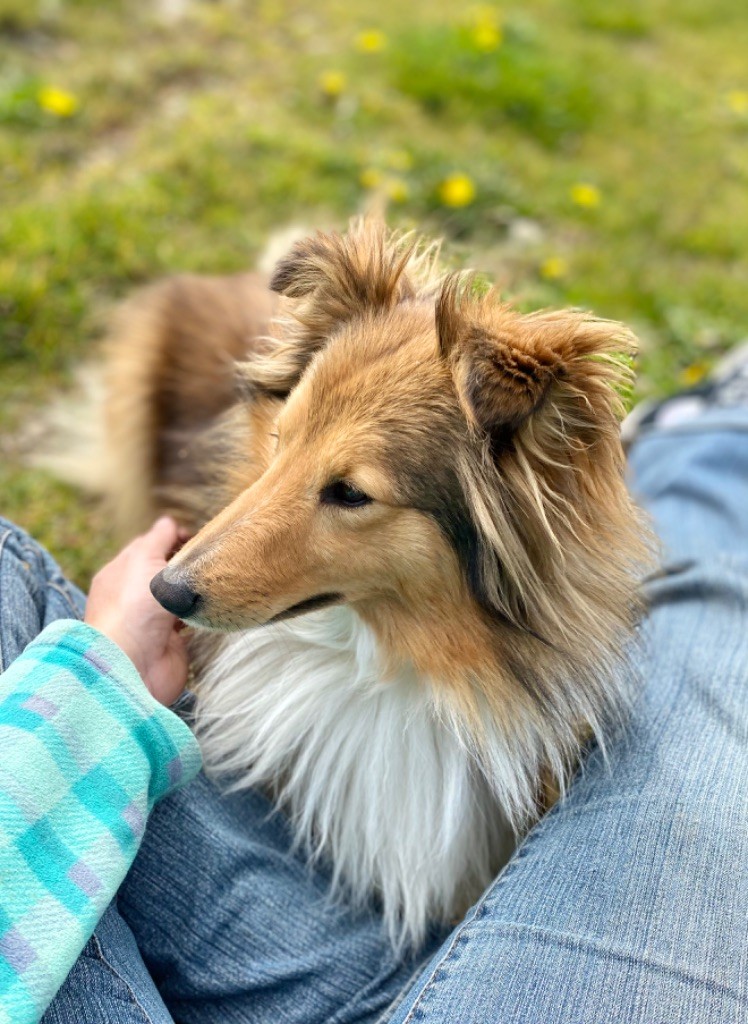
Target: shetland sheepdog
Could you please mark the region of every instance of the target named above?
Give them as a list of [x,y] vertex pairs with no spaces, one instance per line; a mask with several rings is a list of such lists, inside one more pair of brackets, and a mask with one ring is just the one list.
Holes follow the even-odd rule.
[[208,769],[225,775],[233,787],[261,787],[287,815],[300,846],[332,866],[332,890],[358,904],[376,899],[395,947],[418,945],[430,925],[452,922],[482,893],[507,858],[512,839],[535,819],[550,788],[562,792],[585,736],[602,737],[627,706],[627,682],[621,659],[639,611],[638,585],[649,555],[646,531],[624,485],[619,423],[635,340],[623,325],[576,311],[521,313],[462,274],[441,274],[437,247],[388,231],[379,221],[360,219],[345,234],[321,233],[294,244],[268,281],[257,275],[172,278],[136,297],[120,312],[110,345],[108,417],[117,506],[125,529],[136,530],[158,513],[170,512],[196,534],[151,584],[156,599],[192,627],[197,699],[196,728]]

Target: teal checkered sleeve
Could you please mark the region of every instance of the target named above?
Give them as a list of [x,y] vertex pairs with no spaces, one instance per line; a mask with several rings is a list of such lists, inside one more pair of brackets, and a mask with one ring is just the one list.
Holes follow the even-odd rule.
[[37,1022],[77,958],[126,873],[137,851],[149,812],[158,799],[196,775],[202,762],[197,744],[186,724],[150,696],[130,660],[112,641],[82,622],[63,620],[49,625],[0,678],[0,1024]]

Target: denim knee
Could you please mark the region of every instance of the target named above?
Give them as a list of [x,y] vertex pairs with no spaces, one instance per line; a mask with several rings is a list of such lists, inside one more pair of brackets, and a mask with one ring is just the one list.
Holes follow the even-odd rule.
[[85,597],[79,589],[65,578],[60,568],[49,554],[21,528],[0,516],[0,671],[4,671],[9,665],[46,625],[60,618],[82,618],[85,606]]

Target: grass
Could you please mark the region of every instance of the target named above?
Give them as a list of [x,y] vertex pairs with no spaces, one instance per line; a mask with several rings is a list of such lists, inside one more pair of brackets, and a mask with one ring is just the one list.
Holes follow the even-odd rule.
[[486,270],[526,307],[574,303],[632,323],[642,339],[639,394],[663,393],[693,381],[746,332],[748,260],[748,14],[741,0],[623,0],[614,6],[594,0],[541,0],[466,9],[438,0],[295,3],[167,0],[96,3],[91,0],[0,0],[0,403],[2,512],[36,532],[81,584],[112,545],[95,505],[25,464],[22,439],[39,406],[68,382],[72,366],[93,352],[103,314],[127,290],[172,270],[227,271],[251,264],[271,230],[291,221],[339,225],[372,199],[386,199],[391,221],[446,236],[452,260]]

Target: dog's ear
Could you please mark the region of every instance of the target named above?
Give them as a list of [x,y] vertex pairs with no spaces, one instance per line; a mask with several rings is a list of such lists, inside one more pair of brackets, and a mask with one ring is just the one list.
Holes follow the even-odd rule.
[[447,279],[436,307],[436,323],[442,356],[447,361],[460,406],[472,430],[474,443],[464,452],[458,470],[478,534],[469,574],[470,586],[483,607],[543,642],[544,651],[571,652],[585,646],[602,664],[628,628],[636,604],[635,583],[650,561],[640,521],[625,487],[620,427],[625,389],[630,388],[635,337],[622,325],[573,310],[522,314],[491,296],[475,297],[464,278]]
[[299,241],[276,267],[270,283],[271,289],[291,299],[301,300],[292,313],[302,324],[308,337],[321,343],[346,321],[368,312],[388,309],[414,294],[414,288],[405,270],[416,246],[413,241],[388,231],[383,222],[372,218],[358,218],[352,222],[346,234],[324,233]]
[[481,297],[473,296],[470,279],[457,274],[447,277],[436,305],[436,322],[441,354],[450,366],[458,398],[469,423],[478,432],[488,436],[495,451],[501,451],[524,424],[541,416],[554,419],[571,446],[593,444],[596,432],[616,427],[622,411],[620,396],[630,377],[630,355],[635,349],[635,338],[625,326],[574,310],[545,311],[524,315],[489,294]]
[[337,330],[354,318],[390,309],[416,293],[407,269],[416,249],[416,240],[389,232],[382,221],[372,218],[358,218],[353,221],[345,234],[321,232],[297,242],[277,265],[269,286],[288,300],[279,323],[281,328],[280,337],[265,353],[240,367],[240,380],[243,387],[283,397],[294,387],[313,356]]

